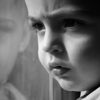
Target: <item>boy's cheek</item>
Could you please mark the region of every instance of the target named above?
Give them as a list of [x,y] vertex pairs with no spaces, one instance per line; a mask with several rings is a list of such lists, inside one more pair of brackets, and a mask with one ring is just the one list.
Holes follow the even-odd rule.
[[44,68],[48,71],[46,72],[50,72],[48,70],[48,63],[50,59],[50,55],[42,50],[43,49],[38,49],[38,54],[39,60]]
[[79,38],[68,38],[70,39],[64,42],[68,44],[64,45],[66,46],[66,50],[68,54],[69,60],[74,63],[75,62],[79,61],[83,59],[83,60],[86,59],[91,58],[92,57],[92,53],[94,53],[95,55],[96,51],[95,49],[97,49],[93,47],[95,47],[95,43],[92,42],[94,42],[94,38],[91,36],[83,36]]
[[[88,68],[90,68],[90,70],[93,66],[97,67],[95,66],[100,66],[100,56],[99,52],[98,52],[95,50],[91,51],[93,50],[91,50],[92,48],[87,47],[85,48],[79,52],[78,50],[77,52],[73,58],[71,59],[71,63],[72,63],[74,67],[74,65],[77,66],[80,70],[80,68],[84,70]],[[95,49],[96,49],[96,48],[95,47]],[[90,49],[90,50],[89,51],[89,49]],[[83,67],[82,68],[82,66],[83,66]]]
[[46,56],[45,58],[46,54],[46,53],[42,51],[44,50],[40,49],[38,51],[38,55],[39,59],[42,64],[45,64],[46,60]]

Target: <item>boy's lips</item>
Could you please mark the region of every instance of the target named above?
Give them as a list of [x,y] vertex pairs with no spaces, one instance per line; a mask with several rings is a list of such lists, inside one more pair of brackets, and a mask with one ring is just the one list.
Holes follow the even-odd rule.
[[67,65],[60,63],[52,62],[50,63],[49,64],[49,68],[52,73],[56,76],[60,77],[67,73],[67,72],[71,69],[66,67]]

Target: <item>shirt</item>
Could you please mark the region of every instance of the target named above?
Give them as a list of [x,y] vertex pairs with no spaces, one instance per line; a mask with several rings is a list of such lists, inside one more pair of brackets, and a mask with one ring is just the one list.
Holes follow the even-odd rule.
[[78,100],[100,100],[100,87],[96,89],[85,97],[83,96],[77,99]]

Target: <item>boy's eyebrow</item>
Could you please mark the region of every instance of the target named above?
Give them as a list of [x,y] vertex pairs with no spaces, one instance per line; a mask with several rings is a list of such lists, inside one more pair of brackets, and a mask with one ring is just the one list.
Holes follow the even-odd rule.
[[59,16],[66,15],[70,15],[83,14],[81,15],[85,14],[83,15],[89,15],[89,13],[83,10],[79,9],[73,9],[64,8],[57,10],[51,13],[51,16]]
[[[87,10],[74,7],[64,7],[62,8],[61,8],[52,12],[51,12],[49,16],[52,18],[53,15],[54,18],[58,18],[62,17],[63,19],[63,17],[72,18],[77,18],[82,19],[80,18],[85,19],[89,21],[90,20],[91,22],[91,18],[93,21],[94,16],[91,12]],[[48,16],[48,15],[47,14],[47,16]]]
[[[61,8],[57,10],[55,10],[51,12],[46,14],[46,13],[43,14],[42,12],[40,16],[35,16],[37,17],[33,16],[29,16],[29,18],[33,21],[37,21],[41,20],[45,18],[53,18],[51,17],[56,18],[65,17],[63,16],[72,17],[70,16],[75,17],[76,16],[84,18],[82,17],[86,18],[85,17],[89,20],[90,18],[90,21],[93,16],[94,15],[90,15],[92,14],[88,11],[87,11],[80,9],[72,7],[65,7]],[[33,15],[34,15],[34,14],[33,13]]]

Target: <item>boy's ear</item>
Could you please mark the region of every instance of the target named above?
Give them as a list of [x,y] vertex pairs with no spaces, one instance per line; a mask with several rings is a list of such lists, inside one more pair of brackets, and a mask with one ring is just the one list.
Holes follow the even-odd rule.
[[29,43],[31,34],[29,27],[29,25],[27,21],[26,23],[25,23],[23,28],[25,28],[23,30],[21,43],[19,49],[20,52],[23,52],[26,48]]

